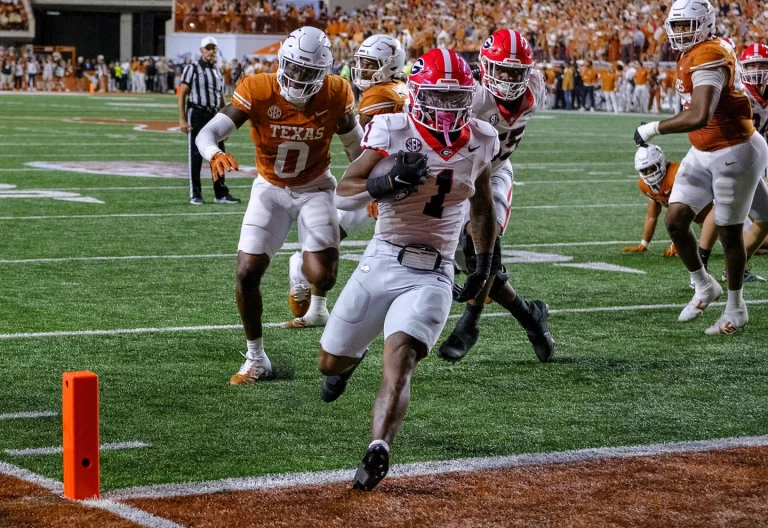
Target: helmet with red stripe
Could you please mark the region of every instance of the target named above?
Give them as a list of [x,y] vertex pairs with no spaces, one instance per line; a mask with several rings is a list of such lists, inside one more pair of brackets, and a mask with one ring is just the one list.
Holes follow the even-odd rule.
[[480,84],[497,98],[505,100],[515,100],[525,92],[534,63],[532,51],[526,39],[517,31],[509,29],[503,29],[495,32],[485,41],[480,52],[481,77]]
[[448,137],[449,133],[459,130],[469,123],[474,91],[474,80],[468,63],[453,50],[433,49],[422,56],[413,64],[409,77],[408,87],[410,95],[409,111],[415,120],[430,129],[442,132]]
[[761,44],[752,44],[745,49],[740,58],[742,76],[742,83],[756,86],[768,84],[768,46]]

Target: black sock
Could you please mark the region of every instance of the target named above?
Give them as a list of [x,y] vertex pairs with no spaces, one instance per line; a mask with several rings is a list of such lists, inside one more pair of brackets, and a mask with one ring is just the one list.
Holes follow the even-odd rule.
[[461,319],[466,323],[470,323],[474,326],[477,326],[480,316],[484,308],[483,304],[474,305],[467,303],[465,306],[465,311]]
[[706,270],[708,267],[708,262],[711,252],[711,250],[706,250],[700,247],[698,247],[698,252],[704,267]]
[[530,327],[533,323],[533,318],[528,303],[519,296],[515,296],[514,300],[510,303],[503,305],[523,327],[526,328]]

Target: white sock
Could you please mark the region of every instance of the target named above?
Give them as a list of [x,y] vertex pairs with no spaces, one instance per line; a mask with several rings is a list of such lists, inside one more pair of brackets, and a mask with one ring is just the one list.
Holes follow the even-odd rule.
[[390,450],[390,449],[389,445],[383,440],[379,439],[378,440],[374,440],[370,443],[368,448],[370,449],[372,447],[376,445],[382,445],[389,454]]
[[728,298],[725,311],[736,309],[740,309],[744,306],[743,293],[743,288],[738,290],[728,290]]
[[256,359],[265,355],[263,347],[263,337],[252,340],[247,340],[247,353],[246,357],[249,359]]
[[690,273],[691,278],[694,282],[696,291],[700,290],[707,286],[709,282],[709,274],[703,267],[698,270]]
[[326,297],[312,294],[311,297],[311,301],[310,306],[307,313],[305,317],[321,314],[327,312],[327,307],[326,305],[327,301]]

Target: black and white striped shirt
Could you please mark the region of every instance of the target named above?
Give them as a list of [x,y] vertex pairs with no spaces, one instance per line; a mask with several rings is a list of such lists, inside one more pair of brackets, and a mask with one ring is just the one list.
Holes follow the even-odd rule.
[[189,104],[194,107],[200,107],[214,111],[219,109],[221,99],[224,88],[224,80],[222,75],[216,66],[200,60],[198,62],[186,65],[183,71],[181,79],[181,83],[186,84],[190,87]]

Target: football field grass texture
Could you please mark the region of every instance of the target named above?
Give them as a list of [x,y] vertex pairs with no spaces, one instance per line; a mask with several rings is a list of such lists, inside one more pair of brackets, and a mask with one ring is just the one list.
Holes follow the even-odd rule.
[[[177,121],[173,97],[0,96],[0,105],[0,414],[61,410],[61,372],[88,369],[100,375],[101,443],[142,441],[150,447],[102,452],[103,488],[354,467],[368,444],[371,406],[380,380],[382,339],[376,340],[342,398],[329,406],[319,399],[320,376],[316,364],[321,329],[283,330],[276,324],[288,320],[288,249],[277,254],[263,282],[266,349],[277,379],[247,387],[230,387],[228,379],[241,365],[245,344],[234,300],[235,252],[251,179],[230,178],[231,193],[244,201],[237,206],[212,204],[213,193],[204,173],[205,206],[189,206],[187,180],[172,175],[188,158],[183,134],[137,130],[144,121]],[[530,121],[528,132],[512,158],[516,181],[512,214],[503,245],[512,283],[525,299],[543,298],[554,310],[549,321],[558,346],[554,363],[539,365],[519,325],[497,305],[488,305],[479,343],[463,361],[449,365],[433,353],[416,368],[409,413],[392,452],[395,463],[764,434],[768,433],[768,304],[767,283],[745,285],[751,320],[745,332],[731,337],[704,336],[703,330],[715,321],[722,307],[711,307],[697,322],[677,324],[678,309],[691,298],[681,261],[660,256],[669,241],[661,222],[647,254],[621,254],[621,247],[640,243],[645,204],[634,177],[632,133],[642,117],[546,113]],[[60,480],[62,472],[60,455],[13,456],[7,450],[61,446],[60,417],[0,420],[0,459]],[[331,307],[353,269],[372,230],[368,228],[343,247],[338,284],[330,294]],[[242,165],[255,165],[247,130],[240,130],[226,145]],[[688,147],[686,136],[659,138],[669,160],[681,160]],[[159,162],[156,177],[116,175],[140,163]],[[347,163],[339,141],[333,143],[332,173],[340,178]],[[718,278],[723,268],[722,250],[717,246],[709,267]],[[760,275],[768,274],[768,258],[756,257],[751,268]],[[89,162],[93,173],[79,171],[74,163]],[[446,338],[456,321],[452,318],[442,336]],[[83,120],[127,120],[125,124]],[[295,228],[287,242],[297,242]],[[454,304],[454,317],[464,308]]]

